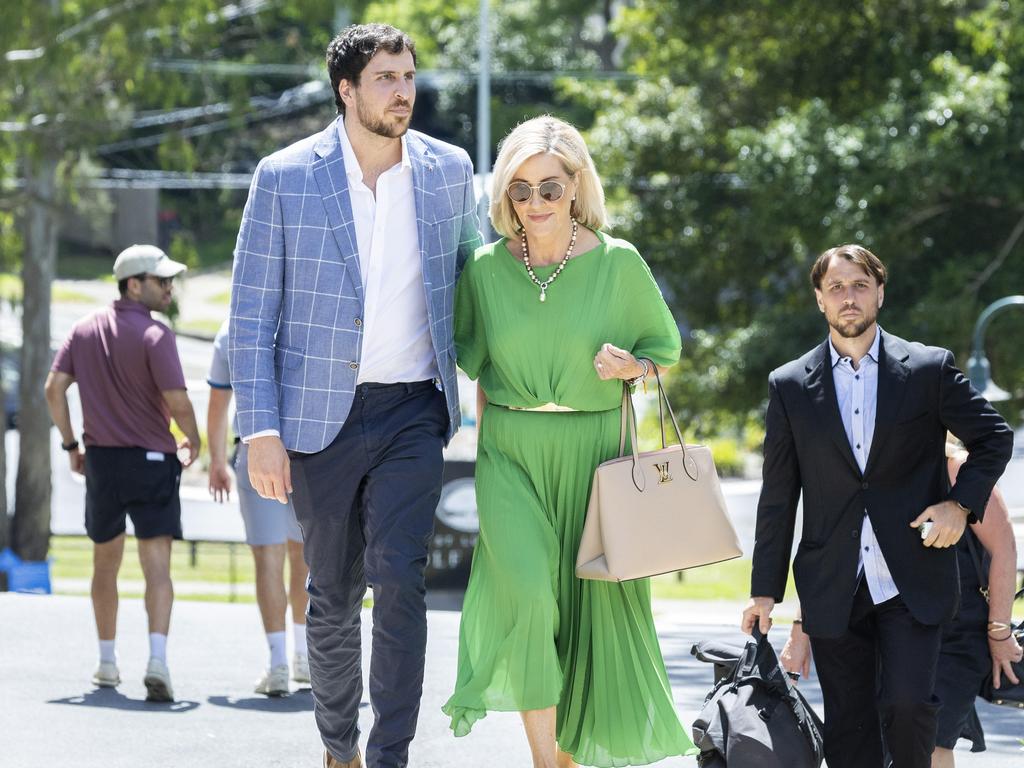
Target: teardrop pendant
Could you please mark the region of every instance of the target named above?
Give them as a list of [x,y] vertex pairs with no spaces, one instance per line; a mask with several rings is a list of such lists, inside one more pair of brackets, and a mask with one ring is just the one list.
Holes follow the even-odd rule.
[[540,301],[545,303],[546,299],[546,288],[542,288],[541,292],[540,293]]

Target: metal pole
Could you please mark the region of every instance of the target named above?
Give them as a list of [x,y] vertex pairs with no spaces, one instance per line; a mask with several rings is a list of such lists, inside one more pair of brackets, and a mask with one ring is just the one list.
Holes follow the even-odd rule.
[[[1024,295],[1015,295],[1002,298],[990,304],[982,311],[977,320],[973,332],[972,352],[967,365],[968,377],[975,388],[984,394],[990,385],[990,367],[989,362],[984,352],[984,338],[988,325],[997,313],[1010,306],[1024,306]],[[1004,394],[993,382],[992,386],[997,394]]]
[[[479,59],[477,113],[477,151],[476,172],[483,181],[491,170],[490,79],[489,0],[480,0],[478,49]],[[478,205],[478,213],[481,229],[485,242],[491,239],[491,229],[487,213],[489,206],[489,190],[482,184],[482,193]]]

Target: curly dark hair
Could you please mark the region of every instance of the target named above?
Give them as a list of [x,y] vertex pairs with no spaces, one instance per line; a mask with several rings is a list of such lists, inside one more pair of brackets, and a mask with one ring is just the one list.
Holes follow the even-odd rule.
[[389,25],[378,23],[352,25],[342,30],[329,44],[326,53],[326,59],[331,85],[337,108],[337,114],[345,115],[345,106],[338,92],[338,86],[343,79],[357,86],[363,70],[376,53],[382,50],[392,54],[400,54],[406,49],[412,54],[414,65],[416,61],[415,44],[409,35]]

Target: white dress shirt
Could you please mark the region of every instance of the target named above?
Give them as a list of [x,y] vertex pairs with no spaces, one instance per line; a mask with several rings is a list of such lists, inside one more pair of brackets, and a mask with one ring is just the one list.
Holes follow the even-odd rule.
[[363,339],[357,384],[368,382],[386,383],[409,382],[438,379],[440,375],[430,334],[418,236],[412,169],[405,136],[401,137],[402,160],[378,176],[375,193],[363,183],[363,174],[344,127],[344,121],[338,121],[338,128],[346,171],[359,255],[359,266],[364,296]]
[[[854,368],[850,357],[841,357],[829,339],[833,377],[840,414],[853,454],[862,473],[865,469],[873,438],[877,405],[880,334],[878,330],[867,354],[860,360],[858,368]],[[858,576],[863,571],[874,604],[879,604],[899,594],[876,538],[866,509],[861,531],[858,565]]]

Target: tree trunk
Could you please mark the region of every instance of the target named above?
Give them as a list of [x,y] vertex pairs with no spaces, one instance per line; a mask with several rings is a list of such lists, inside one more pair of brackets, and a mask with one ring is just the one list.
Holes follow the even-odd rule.
[[10,535],[13,549],[23,560],[36,561],[45,559],[49,549],[51,505],[51,465],[50,448],[51,422],[44,395],[43,384],[51,364],[50,339],[50,299],[56,264],[56,226],[54,205],[57,157],[46,154],[42,158],[30,160],[26,167],[31,199],[27,215],[26,250],[23,259],[23,313],[18,425],[20,446],[15,498],[15,508]]

